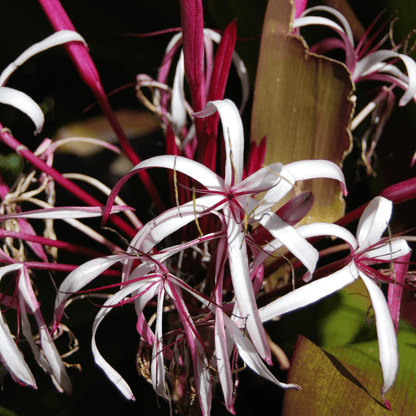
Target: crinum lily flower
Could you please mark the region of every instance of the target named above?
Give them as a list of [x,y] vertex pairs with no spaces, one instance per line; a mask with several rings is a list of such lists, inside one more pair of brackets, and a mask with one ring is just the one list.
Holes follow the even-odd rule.
[[345,230],[340,235],[333,224],[328,224],[328,235],[340,236],[348,242],[351,249],[350,262],[340,270],[328,276],[308,284],[282,297],[259,309],[260,315],[263,322],[309,305],[330,295],[352,283],[358,278],[362,279],[368,291],[375,314],[379,349],[379,357],[384,380],[381,394],[388,407],[388,402],[384,399],[384,395],[393,385],[397,375],[398,367],[398,352],[396,335],[393,323],[385,297],[376,281],[380,275],[371,265],[382,263],[390,263],[406,255],[411,251],[404,239],[396,238],[391,240],[381,237],[388,226],[392,211],[392,202],[382,197],[377,197],[371,201],[362,214],[357,229],[357,240],[352,239]]
[[[359,45],[355,49],[352,31],[345,17],[338,10],[325,6],[317,6],[305,10],[299,18],[295,19],[294,24],[294,28],[298,28],[309,25],[323,25],[331,28],[338,33],[341,38],[332,38],[326,39],[311,47],[310,51],[315,53],[324,54],[334,49],[343,49],[345,52],[345,64],[351,73],[353,81],[356,83],[363,80],[376,80],[383,81],[390,84],[399,86],[406,91],[399,103],[400,107],[406,105],[410,100],[415,99],[416,93],[416,65],[415,61],[404,53],[399,53],[393,50],[382,50],[372,51],[366,55],[368,47],[366,36],[360,41]],[[317,16],[309,16],[310,12],[321,11],[332,14],[342,24],[340,25],[332,20],[325,17]],[[407,71],[407,76],[396,66],[386,62],[390,60],[401,60],[404,64]]]
[[[240,115],[234,103],[229,100],[209,102],[204,110],[194,115],[196,117],[205,117],[219,111],[223,129],[226,155],[224,179],[200,163],[180,156],[157,156],[144,161],[136,166],[116,184],[108,200],[108,206],[111,206],[115,197],[124,183],[139,170],[155,167],[167,168],[185,174],[203,185],[204,189],[198,190],[203,196],[168,211],[146,224],[131,242],[133,248],[146,253],[164,238],[195,219],[214,211],[220,212],[225,219],[227,238],[227,254],[239,315],[244,318],[248,333],[260,356],[270,363],[270,352],[257,309],[250,278],[248,254],[246,244],[247,223],[258,222],[277,238],[295,255],[304,263],[310,273],[313,273],[318,257],[317,251],[292,227],[279,218],[270,208],[292,189],[296,181],[315,178],[332,178],[338,180],[345,190],[344,176],[338,166],[329,161],[317,160],[295,162],[284,166],[279,162],[263,168],[243,180],[244,135]],[[164,221],[166,226],[162,232],[152,234],[152,229]],[[260,203],[252,197],[266,191]]]
[[[375,22],[370,27],[355,48],[353,33],[346,18],[338,10],[325,6],[317,6],[305,10],[299,17],[294,20],[294,28],[299,28],[310,25],[322,25],[333,29],[340,37],[328,38],[323,40],[310,47],[310,52],[324,55],[339,48],[345,52],[345,65],[350,72],[352,81],[356,84],[362,81],[372,80],[387,84],[388,88],[384,85],[372,100],[351,120],[350,128],[353,132],[368,115],[372,113],[372,122],[371,126],[362,138],[362,159],[366,167],[368,174],[375,174],[371,164],[371,160],[385,124],[392,112],[395,102],[393,88],[397,86],[405,91],[399,102],[399,106],[404,106],[412,100],[416,102],[416,62],[407,53],[405,48],[402,54],[398,52],[399,47],[395,46],[392,50],[379,48],[388,39],[387,34],[376,46],[371,46],[374,38],[368,39],[368,35]],[[316,12],[321,12],[332,14],[334,20],[321,16],[309,15]],[[396,63],[400,60],[406,68],[404,73]],[[372,136],[371,145],[366,144],[369,136]],[[415,162],[416,153],[412,158],[411,165]]]
[[33,45],[20,55],[16,60],[6,67],[0,75],[0,102],[17,108],[31,118],[36,127],[35,134],[38,134],[42,129],[44,122],[44,116],[41,108],[33,99],[24,93],[18,90],[4,86],[9,78],[15,70],[33,56],[52,47],[70,42],[81,42],[85,44],[85,40],[76,32],[66,30],[62,30]]
[[[202,413],[206,415],[210,414],[212,381],[209,367],[217,368],[228,410],[234,413],[233,404],[233,376],[231,371],[230,358],[235,361],[233,351],[237,352],[246,365],[258,374],[281,387],[299,389],[299,385],[281,383],[275,378],[262,361],[253,345],[236,324],[222,309],[222,305],[216,304],[170,272],[164,263],[174,255],[201,243],[218,239],[225,245],[226,233],[221,231],[204,236],[192,241],[164,249],[155,255],[125,253],[94,259],[82,265],[71,273],[60,286],[55,305],[55,315],[53,327],[57,326],[63,314],[67,299],[97,277],[106,269],[118,262],[123,262],[125,266],[134,259],[140,259],[141,264],[134,268],[125,281],[112,286],[121,287],[118,291],[106,301],[96,317],[93,326],[92,349],[95,361],[126,398],[134,400],[131,389],[119,373],[112,368],[99,352],[95,339],[98,328],[105,316],[115,307],[134,302],[136,312],[138,319],[136,327],[141,337],[139,353],[141,372],[146,374],[158,394],[168,400],[173,398],[166,382],[166,361],[171,362],[170,378],[175,377],[174,371],[180,372],[186,361],[188,350],[191,356],[195,387]],[[175,324],[175,329],[169,336],[176,338],[171,344],[166,345],[167,334],[163,332],[162,324],[164,313],[164,305],[166,301],[174,305],[182,325]],[[154,297],[158,297],[155,318],[155,331],[153,332],[143,313],[147,303]],[[202,319],[193,318],[188,308],[185,291],[205,307],[201,311]],[[215,351],[210,351],[207,346],[210,336],[206,337],[207,330],[215,339]],[[166,225],[162,223],[152,228],[155,233],[162,232]],[[145,355],[150,347],[152,350],[150,359]],[[204,332],[199,331],[200,324]],[[215,314],[215,324],[212,322]]]
[[[36,388],[36,382],[19,349],[6,322],[7,309],[12,308],[17,309],[20,322],[17,327],[22,329],[22,333],[26,339],[38,364],[51,376],[52,380],[58,391],[70,394],[72,391],[71,384],[64,365],[43,317],[32,283],[30,275],[30,268],[47,268],[48,260],[44,252],[36,249],[33,245],[34,251],[43,261],[39,263],[25,260],[25,255],[18,250],[13,251],[12,257],[0,248],[0,260],[3,264],[0,268],[0,280],[9,273],[14,273],[15,288],[12,295],[7,295],[13,285],[9,285],[5,292],[0,294],[0,304],[7,306],[1,311],[0,326],[0,359],[14,380],[20,384]],[[103,213],[103,207],[60,207],[0,215],[0,222],[15,220],[42,219],[64,219],[87,218],[99,216]],[[34,315],[39,334],[40,347],[35,342],[28,314]],[[123,211],[128,208],[124,206],[112,208],[113,213]],[[39,245],[37,235],[27,234],[32,241]],[[31,230],[27,224],[25,230]],[[58,269],[60,265],[52,264]],[[26,225],[21,220],[20,225]]]

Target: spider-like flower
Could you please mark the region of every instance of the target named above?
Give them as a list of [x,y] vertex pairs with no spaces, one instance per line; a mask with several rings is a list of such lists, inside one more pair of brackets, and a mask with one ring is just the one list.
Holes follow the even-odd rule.
[[[203,196],[166,212],[144,226],[131,242],[132,248],[146,253],[164,238],[195,219],[214,211],[221,212],[225,220],[227,236],[227,254],[239,315],[245,318],[247,330],[258,352],[263,359],[270,362],[270,352],[257,310],[250,279],[249,262],[246,245],[246,232],[248,223],[258,222],[283,243],[294,255],[298,257],[312,275],[318,258],[318,253],[294,228],[283,221],[271,210],[272,206],[281,200],[294,186],[297,181],[315,178],[330,178],[338,180],[345,189],[344,177],[339,167],[332,162],[321,160],[300,161],[284,165],[277,163],[264,167],[242,180],[243,174],[244,139],[241,119],[235,104],[229,100],[208,102],[205,111],[193,114],[197,117],[205,117],[218,111],[222,122],[226,152],[225,173],[224,179],[200,163],[180,156],[157,156],[144,161],[136,166],[116,184],[109,198],[107,207],[111,206],[115,197],[124,183],[139,170],[155,167],[165,168],[185,174],[200,183],[205,189],[198,190]],[[166,226],[156,234],[152,229],[164,222]],[[267,192],[260,202],[253,197],[262,192]]]
[[[294,28],[298,28],[309,25],[323,25],[332,28],[341,38],[328,38],[312,46],[309,51],[316,53],[324,54],[336,49],[341,49],[345,51],[345,64],[351,73],[353,81],[356,83],[365,80],[376,80],[383,81],[391,85],[397,85],[406,91],[398,104],[402,106],[406,105],[410,100],[415,99],[416,91],[416,64],[414,60],[405,54],[393,50],[381,49],[368,51],[369,43],[366,35],[362,38],[357,47],[355,47],[352,31],[347,20],[338,10],[325,6],[317,6],[305,10],[299,18],[295,19],[294,24]],[[342,25],[328,18],[319,16],[310,16],[309,14],[316,11],[322,11],[332,14]],[[401,60],[406,67],[407,75],[402,72],[398,67],[388,62],[391,60]]]
[[[5,306],[0,315],[0,358],[2,363],[16,382],[36,388],[36,382],[19,349],[10,331],[5,318],[8,308],[17,309],[20,320],[17,326],[26,338],[37,362],[51,377],[58,391],[71,393],[72,389],[70,381],[59,353],[55,346],[53,339],[44,320],[30,277],[30,268],[47,268],[47,258],[41,247],[40,242],[44,243],[44,238],[38,237],[31,233],[27,234],[17,232],[5,233],[10,240],[12,235],[22,238],[25,236],[31,240],[34,252],[43,259],[40,263],[26,261],[22,250],[13,250],[12,258],[7,252],[0,249],[0,262],[4,264],[0,269],[0,280],[9,273],[15,273],[15,289],[11,290],[13,286],[9,284],[4,293],[0,293],[0,303]],[[0,222],[6,222],[12,220],[21,220],[20,224],[25,231],[29,232],[34,230],[23,221],[30,219],[70,219],[96,217],[102,214],[103,207],[62,207],[29,211],[4,215],[0,215]],[[35,342],[28,315],[34,315],[39,333],[39,345]],[[111,210],[115,213],[123,210],[127,207],[121,207]],[[6,245],[6,250],[11,245]]]
[[[388,226],[392,211],[392,202],[382,197],[377,197],[371,201],[364,211],[358,224],[356,241],[345,229],[340,236],[334,225],[328,224],[327,234],[339,236],[349,243],[351,251],[347,265],[340,270],[328,276],[308,284],[272,302],[259,310],[262,321],[267,321],[277,316],[302,308],[330,295],[352,283],[358,278],[362,279],[368,291],[376,318],[376,324],[379,347],[379,355],[384,381],[381,391],[382,397],[392,386],[396,378],[398,369],[398,352],[396,335],[391,315],[384,295],[377,282],[383,276],[371,266],[378,264],[393,263],[409,253],[411,249],[403,239],[397,238],[391,240],[381,237]],[[306,235],[299,229],[299,233]],[[381,281],[387,281],[383,277]]]

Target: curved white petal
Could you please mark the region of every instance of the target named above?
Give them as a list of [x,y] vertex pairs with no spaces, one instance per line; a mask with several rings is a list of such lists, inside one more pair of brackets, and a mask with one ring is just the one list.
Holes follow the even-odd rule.
[[287,384],[279,382],[267,368],[262,361],[253,345],[249,339],[242,334],[241,330],[237,326],[228,316],[224,315],[224,322],[228,332],[236,345],[240,356],[243,360],[253,371],[277,385],[283,388],[294,388],[298,390],[301,388],[295,384]]
[[183,51],[181,51],[178,63],[176,68],[174,80],[171,100],[172,128],[176,136],[180,137],[180,131],[186,123],[186,117],[187,117],[185,104],[184,81],[185,72],[184,65],[184,58]]
[[293,27],[294,29],[310,25],[321,25],[329,27],[334,29],[343,33],[345,33],[344,29],[338,24],[332,20],[331,19],[319,16],[304,16],[298,18],[294,20]]
[[271,355],[265,334],[259,315],[250,277],[245,239],[245,235],[241,225],[236,222],[233,218],[229,208],[227,207],[224,212],[226,218],[227,228],[228,257],[230,270],[235,296],[240,312],[252,341],[261,357],[271,363]]
[[329,13],[333,15],[341,22],[343,26],[343,30],[342,31],[346,33],[350,42],[352,47],[354,47],[354,39],[352,30],[349,24],[347,19],[344,16],[344,15],[337,10],[331,7],[325,6],[317,6],[306,9],[302,14],[302,17],[313,11],[323,11]]
[[216,308],[215,329],[215,351],[214,356],[216,360],[216,365],[224,397],[224,400],[228,411],[234,413],[233,404],[233,381],[230,364],[228,351],[227,349],[226,334],[224,328],[224,320],[221,308]]
[[276,175],[279,180],[275,186],[271,187],[263,197],[258,209],[255,212],[255,220],[259,215],[261,216],[263,211],[271,207],[281,200],[285,195],[293,189],[297,180],[290,170],[286,168],[289,165],[282,165],[279,163],[273,163],[275,164],[268,165],[266,170],[271,171]]
[[7,369],[14,380],[30,386],[36,389],[36,382],[30,370],[17,346],[7,325],[4,321],[3,314],[0,314],[0,352],[1,362]]
[[386,240],[383,244],[374,246],[376,247],[367,250],[361,255],[364,257],[368,257],[370,261],[373,258],[375,263],[381,260],[388,261],[393,260],[408,254],[411,250],[406,241],[402,239],[395,239],[393,240]]
[[397,58],[401,59],[405,65],[408,75],[408,86],[407,90],[401,99],[398,105],[402,106],[408,103],[416,93],[416,63],[413,59],[406,55],[398,53],[394,51],[384,50],[379,50],[361,59],[357,64],[353,74],[353,79],[358,79],[358,78],[376,70],[381,67],[378,64],[388,59]]
[[31,57],[39,53],[55,46],[74,41],[78,41],[82,42],[86,47],[87,45],[83,37],[78,33],[74,31],[68,30],[62,30],[56,32],[43,40],[39,42],[34,44],[27,49],[12,63],[7,67],[3,71],[0,76],[0,86],[4,85],[7,80],[14,71]]
[[[22,312],[22,327],[25,327],[25,336],[29,342],[34,340],[33,338],[25,307],[25,303],[32,312],[36,320],[39,332],[39,336],[41,345],[42,356],[37,345],[33,342],[32,349],[35,354],[35,358],[43,368],[46,360],[46,371],[50,374],[55,385],[59,391],[64,391],[68,394],[72,393],[71,383],[60,355],[50,334],[39,308],[40,305],[36,298],[32,287],[27,269],[23,268],[20,276],[18,285],[20,294],[20,308]],[[39,361],[40,356],[41,360]]]
[[285,165],[285,167],[288,171],[292,173],[296,181],[319,178],[325,178],[337,180],[340,182],[344,195],[348,194],[346,193],[346,184],[344,175],[342,171],[339,166],[332,162],[327,160],[304,160],[290,163]]
[[241,83],[241,92],[242,96],[241,103],[239,110],[241,115],[244,111],[248,101],[250,92],[250,87],[247,68],[244,63],[243,58],[242,60],[235,50],[233,53],[232,60],[234,64]]
[[274,318],[293,311],[310,305],[334,293],[352,283],[359,277],[358,272],[354,264],[350,263],[342,269],[329,276],[320,279],[307,284],[279,298],[267,305],[259,309],[259,311],[262,322],[268,321]]
[[207,102],[205,109],[200,112],[194,114],[195,117],[205,117],[218,111],[221,119],[223,131],[226,153],[225,177],[224,182],[226,187],[230,187],[234,183],[240,182],[242,178],[244,159],[244,135],[242,121],[238,110],[234,103],[230,99],[218,100]]
[[72,295],[74,294],[114,264],[127,258],[125,254],[120,255],[112,255],[107,257],[94,259],[83,264],[69,274],[62,283],[59,288],[55,301],[55,307],[54,322],[58,324],[64,312],[66,300]]
[[210,190],[220,191],[224,189],[224,181],[223,179],[201,163],[194,161],[185,157],[179,156],[164,155],[160,156],[156,156],[143,161],[134,167],[126,176],[131,177],[132,173],[142,169],[153,168],[165,168],[178,171],[185,174],[194,179]]
[[[98,217],[103,215],[104,211],[104,206],[99,207],[63,207],[45,208],[6,215],[0,215],[0,222],[15,218],[42,219],[77,219]],[[123,206],[114,206],[111,211],[112,214],[130,209],[129,207]]]
[[126,398],[130,400],[136,400],[129,386],[119,373],[111,367],[98,350],[95,339],[98,327],[104,318],[112,309],[112,307],[120,302],[127,296],[139,288],[143,283],[139,281],[139,282],[132,283],[120,290],[116,293],[104,303],[105,307],[101,308],[96,317],[93,324],[91,345],[94,358],[97,365],[103,370],[106,375],[115,385]]
[[256,194],[269,189],[273,187],[278,186],[283,179],[282,178],[281,172],[284,168],[281,163],[277,163],[270,165],[266,168],[262,168],[252,174],[234,186],[233,189],[234,192],[248,192],[252,194]]
[[[130,246],[146,253],[150,251],[155,245],[174,232],[203,215],[210,213],[213,206],[221,202],[225,198],[221,195],[199,197],[195,201],[195,207],[193,201],[187,203],[179,207],[172,208],[145,224],[131,241]],[[214,209],[218,210],[223,206],[221,205]]]
[[[345,228],[335,224],[323,223],[313,223],[300,226],[294,230],[306,239],[308,238],[322,236],[331,236],[339,238],[348,243],[354,251],[358,245],[354,236]],[[251,267],[251,271],[253,272],[273,253],[284,245],[279,239],[273,240],[263,247],[256,257]]]
[[152,353],[151,370],[152,385],[156,393],[168,400],[170,399],[168,390],[166,385],[165,372],[166,374],[164,363],[163,352],[164,346],[162,341],[163,333],[162,323],[163,315],[163,305],[165,292],[162,284],[158,289],[157,311],[157,315],[155,333],[155,340]]
[[360,247],[357,253],[378,242],[381,238],[388,225],[392,213],[393,203],[389,200],[383,197],[377,197],[372,199],[365,209],[359,221],[357,228],[357,239]]
[[385,297],[381,290],[376,283],[362,273],[360,271],[360,276],[363,280],[369,293],[376,318],[376,324],[379,349],[379,357],[382,370],[384,383],[380,394],[384,394],[390,389],[394,383],[397,375],[399,362],[398,359],[398,351],[397,340],[392,319],[390,313]]
[[0,103],[12,106],[16,108],[25,114],[31,119],[34,124],[36,128],[35,135],[41,132],[44,122],[44,115],[41,109],[37,103],[30,97],[24,93],[18,90],[7,87],[0,87]]
[[306,239],[308,238],[320,236],[328,236],[340,238],[349,244],[352,250],[356,250],[358,246],[357,241],[352,233],[345,228],[336,224],[326,223],[313,223],[300,226],[295,230],[299,233]]
[[302,262],[312,275],[314,271],[319,257],[318,251],[309,243],[306,240],[296,229],[289,225],[280,218],[277,215],[270,211],[262,216],[259,221],[261,225],[267,229],[273,237],[280,241],[283,245],[287,247],[290,252]]

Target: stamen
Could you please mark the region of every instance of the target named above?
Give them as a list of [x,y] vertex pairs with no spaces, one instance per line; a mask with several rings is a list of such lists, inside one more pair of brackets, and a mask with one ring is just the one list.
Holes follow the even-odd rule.
[[[176,205],[177,205],[180,217],[182,218],[182,216],[179,207],[180,207],[179,200],[178,190],[177,183],[177,179],[176,164],[177,156],[175,156],[174,162],[173,175],[174,185],[175,197]],[[195,196],[195,188],[193,188],[194,193],[193,194],[193,199]],[[194,204],[195,206],[195,203]]]
[[265,165],[263,165],[261,166],[267,170],[272,173],[279,178],[284,180],[289,184],[291,185],[294,190],[298,193],[299,193],[303,192],[298,188],[285,177],[277,173],[272,170],[267,166]]
[[196,226],[200,234],[200,237],[203,237],[203,234],[201,229],[199,223],[196,210],[195,190],[195,189],[193,186],[193,192],[192,196],[193,204],[195,219]]
[[237,172],[234,164],[233,157],[231,139],[229,129],[228,127],[227,130],[228,138],[230,149],[230,159],[234,177],[232,178],[234,179],[231,182],[232,187],[238,180]]

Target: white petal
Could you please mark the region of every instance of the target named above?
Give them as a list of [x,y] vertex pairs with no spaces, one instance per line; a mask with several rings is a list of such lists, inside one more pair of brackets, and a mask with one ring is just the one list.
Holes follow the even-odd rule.
[[30,97],[24,93],[18,90],[7,87],[0,87],[0,103],[12,106],[16,108],[25,114],[31,119],[34,124],[36,128],[35,135],[41,132],[44,122],[44,115],[41,109],[37,103]]
[[0,314],[0,350],[1,362],[9,372],[13,379],[30,386],[36,389],[36,382],[30,370],[16,344],[7,325],[3,319],[4,314]]
[[321,25],[329,27],[334,29],[340,32],[345,33],[345,32],[341,26],[332,20],[324,17],[318,16],[306,16],[304,17],[300,17],[294,20],[293,28],[297,28],[306,26],[311,25]]
[[[210,209],[221,201],[224,197],[220,195],[205,196],[195,200],[195,207],[192,201],[185,204],[179,207],[172,208],[145,224],[131,241],[130,246],[136,249],[147,253],[157,244],[165,238],[182,227],[202,216],[208,214]],[[219,205],[216,210],[221,209]]]
[[303,237],[299,234],[297,230],[285,222],[274,213],[270,211],[269,213],[264,213],[259,222],[269,231],[271,235],[280,241],[287,247],[290,252],[302,262],[312,275],[314,271],[319,257],[318,251]]
[[265,322],[282,315],[310,305],[334,293],[355,281],[358,277],[358,272],[352,263],[331,275],[309,283],[279,298],[267,305],[259,309],[261,320]]
[[255,172],[239,183],[234,186],[233,189],[236,192],[249,192],[255,194],[269,189],[276,186],[283,180],[280,174],[284,166],[280,163],[274,163],[276,164],[270,165],[266,168],[262,168]]
[[207,188],[213,190],[220,191],[224,189],[224,180],[202,164],[184,157],[180,156],[162,155],[164,156],[156,156],[143,161],[134,167],[126,176],[128,178],[138,170],[150,168],[165,168],[178,171],[187,175],[200,183]]
[[68,394],[72,393],[71,383],[60,355],[49,332],[39,308],[40,305],[36,298],[32,287],[27,269],[23,267],[19,280],[19,290],[21,297],[19,298],[21,311],[23,311],[22,316],[26,322],[22,323],[22,327],[26,327],[25,336],[29,342],[33,340],[29,322],[27,318],[27,314],[25,310],[25,303],[31,310],[36,320],[38,328],[41,345],[42,357],[37,345],[32,345],[32,349],[35,353],[35,357],[41,366],[44,367],[46,359],[46,370],[52,378],[59,391],[64,391]]
[[370,201],[370,202],[365,209],[359,221],[357,228],[357,239],[360,247],[357,253],[378,242],[381,238],[388,225],[392,213],[393,203],[388,199],[381,197],[377,197]]
[[[379,50],[365,57],[358,62],[353,75],[353,79],[359,78],[369,72],[373,71],[373,65],[377,64],[391,58],[398,58],[402,60],[406,67],[408,75],[408,89],[401,99],[398,105],[402,106],[408,103],[412,99],[416,92],[416,62],[411,58],[409,56],[392,51],[386,50]],[[375,66],[374,69],[378,69]]]
[[384,394],[390,389],[394,383],[397,375],[399,362],[398,359],[398,349],[396,336],[393,323],[387,303],[383,293],[376,283],[362,273],[360,271],[360,275],[364,282],[369,293],[376,318],[376,324],[379,349],[379,357],[382,370],[384,383],[380,394]]
[[[350,42],[352,47],[354,47],[354,39],[353,35],[352,30],[347,19],[337,10],[331,7],[323,6],[317,6],[306,9],[302,14],[302,17],[309,13],[313,11],[324,11],[333,15],[342,23],[344,30],[340,29],[346,33]],[[297,18],[295,21],[298,20]]]
[[293,189],[297,180],[290,170],[285,167],[289,165],[282,165],[279,163],[275,163],[267,166],[267,170],[274,172],[279,180],[275,186],[271,187],[267,193],[264,196],[259,207],[255,212],[255,219],[256,219],[263,214],[261,213],[274,205],[278,202],[289,192]]
[[39,53],[55,46],[74,41],[79,41],[86,45],[86,43],[82,36],[78,33],[74,31],[68,30],[62,30],[56,32],[43,40],[39,42],[34,44],[27,49],[12,63],[1,73],[0,78],[0,86],[4,85],[7,80],[14,71],[31,57]]
[[183,51],[181,51],[177,65],[174,79],[171,102],[172,126],[173,130],[176,136],[180,137],[180,131],[186,123],[186,117],[187,117],[185,104],[184,83],[184,60]]
[[165,292],[162,285],[160,284],[157,303],[157,314],[155,334],[155,342],[153,347],[151,367],[151,375],[153,388],[157,394],[168,400],[170,399],[167,387],[166,386],[164,361],[163,354],[164,345],[162,341],[163,337],[163,330],[162,326],[163,314],[163,305]]
[[[294,230],[306,239],[319,236],[333,236],[341,239],[348,243],[354,251],[358,245],[353,235],[345,228],[335,224],[323,223],[314,223],[300,226]],[[254,272],[272,253],[281,248],[284,244],[279,239],[275,239],[263,247],[256,257],[251,267],[251,271]]]
[[228,188],[233,183],[241,182],[243,172],[244,156],[244,135],[241,117],[236,106],[231,100],[226,99],[208,102],[204,110],[198,113],[194,113],[194,117],[204,117],[214,113],[217,109],[221,119],[225,144],[226,154],[225,179],[224,182]]
[[244,231],[242,229],[241,225],[234,220],[230,211],[228,208],[223,210],[226,217],[227,227],[228,258],[230,270],[235,296],[240,312],[252,341],[261,357],[267,361],[271,361],[271,355],[261,320],[259,314],[250,277]]
[[363,256],[367,257],[371,260],[372,258],[376,262],[379,260],[384,260],[388,261],[393,260],[408,254],[411,250],[406,241],[402,239],[394,239],[390,241],[386,240],[381,246],[376,245],[374,249],[366,250]]
[[59,323],[60,320],[64,312],[66,300],[98,276],[104,271],[119,261],[121,261],[127,257],[124,253],[120,255],[114,255],[102,258],[94,259],[83,264],[69,274],[59,287],[55,302],[54,324]]
[[226,336],[224,329],[224,321],[222,309],[218,308],[216,309],[215,328],[215,351],[214,356],[216,360],[217,368],[227,410],[233,413],[233,381],[227,347]]
[[110,306],[118,303],[124,299],[124,297],[128,295],[136,289],[133,283],[115,294],[103,304],[105,307],[101,308],[94,321],[92,331],[92,338],[91,342],[92,352],[96,363],[103,371],[106,375],[115,385],[125,397],[130,400],[136,400],[129,386],[119,373],[111,367],[98,350],[95,339],[98,327],[104,318],[112,309]]
[[224,322],[229,334],[238,348],[239,355],[250,368],[258,374],[279,386],[285,388],[290,388],[301,389],[297,384],[287,384],[279,382],[267,368],[260,358],[255,348],[248,338],[244,336],[240,329],[237,326],[231,319],[224,315]]
[[346,185],[344,176],[339,166],[332,162],[327,160],[304,160],[290,163],[285,165],[285,168],[291,172],[295,178],[296,181],[299,181],[308,179],[323,178],[334,179],[339,181],[341,185],[344,194],[346,195]]
[[[77,219],[98,217],[103,215],[105,206],[99,207],[66,207],[46,208],[7,215],[0,215],[0,222],[15,218],[44,219],[70,219],[79,218]],[[131,208],[123,206],[114,206],[111,211],[111,213],[115,213],[124,211]]]

